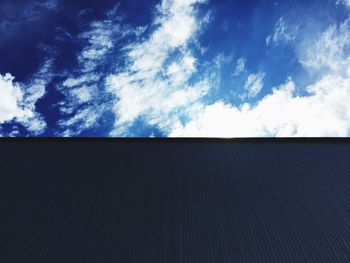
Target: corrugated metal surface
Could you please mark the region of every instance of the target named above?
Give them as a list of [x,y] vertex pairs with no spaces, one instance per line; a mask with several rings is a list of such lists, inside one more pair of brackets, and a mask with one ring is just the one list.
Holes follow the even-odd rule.
[[1,141],[0,146],[0,212],[0,263],[15,262],[66,262],[145,262],[149,263],[186,262],[196,263],[269,262],[350,262],[350,142],[334,143],[267,141],[261,143],[245,141],[183,141],[127,142],[115,141],[67,142],[43,141],[39,143]]

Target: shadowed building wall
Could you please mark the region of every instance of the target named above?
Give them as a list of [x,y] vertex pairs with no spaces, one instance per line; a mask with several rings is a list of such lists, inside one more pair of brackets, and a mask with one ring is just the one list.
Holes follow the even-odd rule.
[[156,140],[152,141],[140,140],[27,140],[18,141],[2,140],[0,144],[1,175],[0,180],[0,262],[99,262],[191,263],[272,262],[350,262],[350,141],[334,142],[279,140]]

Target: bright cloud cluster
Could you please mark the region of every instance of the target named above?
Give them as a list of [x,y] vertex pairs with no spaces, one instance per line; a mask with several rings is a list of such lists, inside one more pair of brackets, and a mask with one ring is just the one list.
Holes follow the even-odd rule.
[[265,97],[255,106],[249,104],[245,104],[239,107],[219,101],[211,105],[204,106],[202,111],[197,118],[188,123],[184,126],[173,130],[170,136],[177,137],[251,137],[272,136],[283,137],[296,136],[301,137],[316,136],[349,136],[350,126],[350,109],[348,105],[350,98],[350,78],[345,78],[330,76],[326,76],[321,80],[308,88],[309,95],[301,97],[294,95],[295,85],[292,80],[274,90],[273,93]]
[[202,105],[202,109],[198,115],[188,123],[173,130],[169,136],[182,137],[253,137],[270,136],[285,137],[296,136],[300,137],[318,136],[323,137],[350,136],[350,109],[349,105],[350,97],[350,55],[348,49],[350,42],[349,34],[350,30],[349,20],[338,26],[331,26],[321,34],[319,38],[314,40],[301,56],[300,59],[306,69],[313,72],[322,67],[324,71],[322,77],[313,84],[306,88],[306,95],[300,96],[295,93],[295,84],[291,78],[284,84],[274,89],[272,93],[266,96],[255,105],[246,103],[241,106],[237,106],[219,101],[209,105]]
[[18,83],[14,82],[14,77],[8,73],[4,76],[0,75],[0,123],[5,123],[3,122],[9,121],[15,118],[22,118],[30,116],[31,114],[30,110],[26,109],[22,107],[24,96],[23,91]]
[[36,135],[41,134],[46,129],[46,123],[40,113],[37,112],[36,107],[36,102],[46,94],[46,86],[52,77],[50,72],[52,65],[52,60],[47,60],[40,69],[31,79],[28,83],[21,83],[15,82],[15,77],[8,73],[3,76],[0,73],[0,125],[9,122],[19,123],[25,127],[29,133]]
[[[270,36],[263,35],[260,40],[266,41],[269,51],[282,50],[279,45],[287,45],[293,57],[293,66],[307,75],[307,84],[300,86],[302,76],[294,72],[284,75],[286,82],[271,89],[271,78],[269,69],[257,64],[253,71],[244,56],[251,62],[252,58],[242,53],[235,66],[226,71],[226,63],[231,63],[234,55],[218,51],[203,58],[210,47],[202,46],[198,37],[206,23],[210,23],[209,15],[201,17],[198,10],[207,0],[161,0],[156,7],[151,25],[133,28],[125,24],[119,13],[118,7],[107,13],[105,19],[90,22],[87,30],[75,36],[60,28],[66,36],[59,41],[73,41],[81,45],[81,50],[76,56],[76,67],[72,70],[58,72],[55,76],[55,87],[65,98],[55,104],[61,115],[53,132],[60,136],[77,136],[93,128],[110,129],[109,136],[145,136],[149,131],[140,131],[139,127],[152,127],[166,136],[179,137],[250,137],[273,136],[283,137],[296,136],[350,136],[350,18],[311,34],[297,35],[297,31],[301,29],[302,23],[293,23],[283,17],[277,20]],[[39,71],[26,83],[18,83],[11,74],[0,75],[0,129],[4,131],[4,123],[20,123],[31,135],[38,135],[45,131],[47,124],[37,108],[38,101],[46,95],[47,87],[54,75],[52,71],[53,60],[46,60]],[[42,1],[36,0],[36,8],[58,9],[57,0]],[[231,101],[227,94],[228,88],[233,95],[242,92]],[[348,0],[337,0],[336,4],[350,5]],[[9,134],[18,135],[20,131],[15,127]],[[100,128],[106,122],[106,127]]]
[[144,118],[147,124],[156,126],[164,131],[171,130],[174,125],[181,122],[181,118],[190,116],[195,103],[207,93],[210,87],[209,82],[205,75],[191,84],[190,79],[198,71],[196,59],[189,45],[195,36],[201,22],[196,18],[195,5],[206,2],[203,0],[163,0],[157,9],[158,13],[153,24],[154,30],[146,40],[132,44],[128,47],[127,66],[118,73],[110,76],[107,81],[109,91],[115,94],[116,100],[114,109],[116,116],[115,128],[111,135],[122,136],[133,123],[140,118]]
[[[195,59],[186,45],[195,32],[197,24],[194,18],[192,4],[197,1],[164,1],[159,8],[161,15],[157,18],[158,27],[147,41],[131,45],[129,55],[129,64],[126,70],[111,76],[108,81],[110,90],[115,92],[117,99],[115,110],[117,119],[113,135],[119,136],[127,133],[128,125],[141,117],[147,120],[148,124],[156,126],[169,136],[190,137],[215,137],[306,136],[348,136],[350,129],[350,113],[348,103],[350,99],[350,66],[347,47],[350,43],[349,32],[349,22],[346,21],[339,26],[331,26],[309,45],[299,56],[300,61],[308,71],[316,71],[316,65],[327,66],[327,70],[314,84],[302,89],[306,92],[302,97],[296,93],[295,83],[290,77],[286,83],[274,88],[272,92],[253,104],[235,105],[218,100],[210,104],[206,104],[203,99],[211,90],[211,83],[207,81],[197,82],[195,86],[188,84],[190,78],[196,71]],[[295,35],[282,17],[276,24],[274,32],[267,40],[268,44],[282,42],[289,43],[295,40]],[[248,75],[244,88],[246,98],[255,98],[263,87],[264,72]],[[239,76],[245,69],[245,60],[239,58],[234,76]],[[185,28],[182,34],[176,35],[182,30],[180,20],[191,26]],[[177,6],[188,4],[186,11],[176,10]],[[173,50],[179,50],[178,55],[172,58]],[[182,116],[186,116],[186,121],[181,121]]]

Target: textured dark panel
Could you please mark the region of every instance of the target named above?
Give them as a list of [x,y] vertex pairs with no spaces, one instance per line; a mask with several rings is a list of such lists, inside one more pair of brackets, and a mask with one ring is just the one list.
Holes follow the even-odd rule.
[[179,262],[183,263],[282,262],[350,262],[350,144],[348,140],[328,142],[271,140],[251,141],[200,140],[194,141],[117,141],[109,140],[73,141],[11,141],[5,140],[0,142],[0,262],[38,263],[73,262],[138,262],[156,263]]

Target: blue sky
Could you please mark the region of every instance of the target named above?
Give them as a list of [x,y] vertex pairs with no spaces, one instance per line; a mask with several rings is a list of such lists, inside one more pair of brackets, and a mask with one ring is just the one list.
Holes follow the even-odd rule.
[[350,0],[271,1],[207,0],[111,0],[95,1],[41,0],[27,1],[2,0],[0,6],[0,136],[115,137],[331,137],[350,136]]

